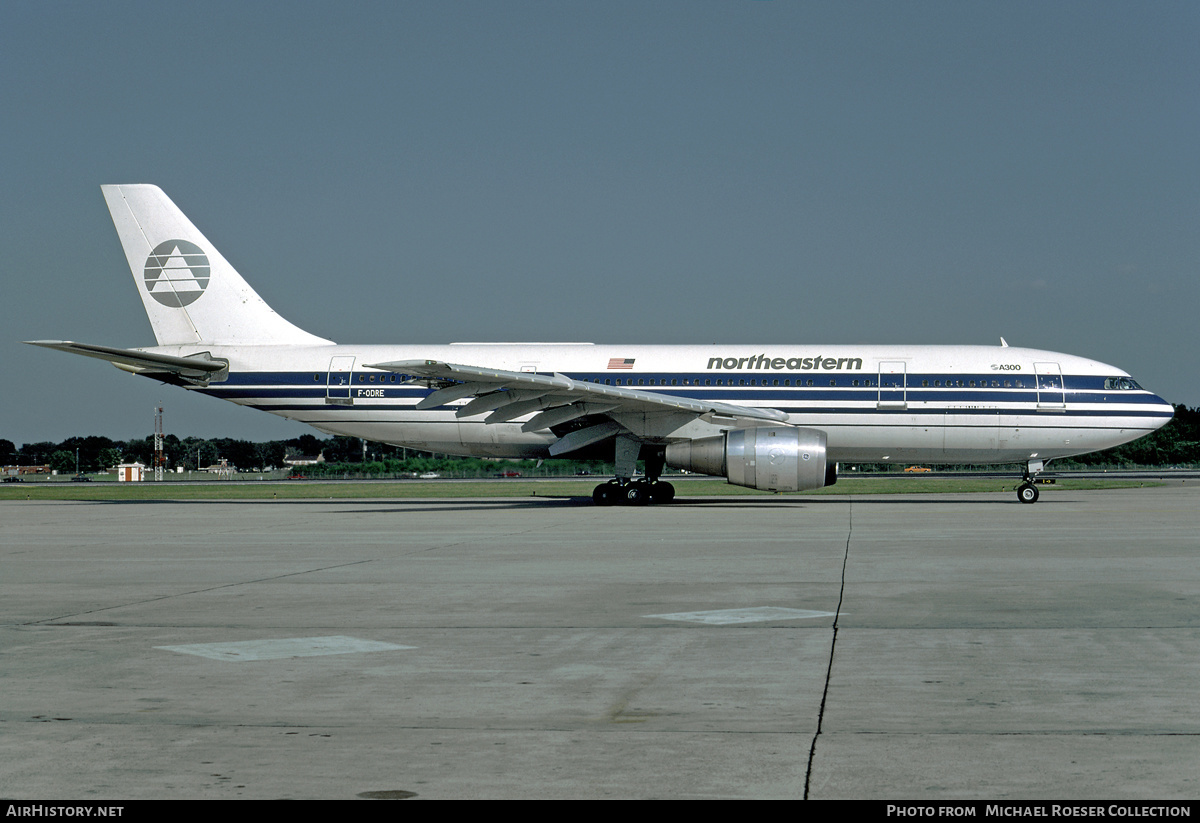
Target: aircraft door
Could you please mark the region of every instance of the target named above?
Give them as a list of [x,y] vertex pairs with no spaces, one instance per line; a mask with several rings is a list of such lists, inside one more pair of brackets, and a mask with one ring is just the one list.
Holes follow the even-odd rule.
[[337,405],[352,405],[351,384],[355,356],[333,356],[330,362],[327,378],[326,403]]
[[877,407],[881,409],[907,409],[906,396],[906,363],[902,361],[879,361],[879,367],[878,402]]
[[1038,396],[1038,410],[1058,411],[1065,410],[1065,403],[1064,386],[1060,366],[1057,362],[1035,362],[1035,366]]

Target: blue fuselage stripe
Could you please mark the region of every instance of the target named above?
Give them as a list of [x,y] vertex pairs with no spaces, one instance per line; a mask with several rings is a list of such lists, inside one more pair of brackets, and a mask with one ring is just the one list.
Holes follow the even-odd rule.
[[[1044,405],[1048,399],[1067,404],[1071,416],[1170,418],[1161,399],[1147,391],[1104,389],[1104,377],[1065,375],[1062,387],[1036,389],[1032,376],[1000,378],[981,375],[937,375],[909,374],[907,387],[880,389],[877,378],[844,376],[796,377],[792,386],[782,385],[794,378],[760,377],[753,373],[736,373],[718,378],[701,374],[663,374],[614,377],[611,373],[567,375],[580,381],[607,383],[689,398],[764,404],[791,414],[868,415],[1010,415],[1034,412],[1040,400]],[[328,395],[339,393],[368,404],[372,411],[412,411],[415,401],[430,394],[430,388],[403,383],[404,377],[385,373],[353,373],[350,385],[329,388],[325,372],[232,372],[227,380],[194,391],[272,412],[353,408],[320,402]],[[886,400],[903,391],[908,408],[876,408],[881,392]],[[1079,405],[1109,405],[1109,409],[1083,408]],[[1143,410],[1128,408],[1141,405],[1155,407]],[[953,386],[934,386],[953,381]],[[1008,382],[1009,387],[990,385]],[[731,385],[740,380],[749,385]]]

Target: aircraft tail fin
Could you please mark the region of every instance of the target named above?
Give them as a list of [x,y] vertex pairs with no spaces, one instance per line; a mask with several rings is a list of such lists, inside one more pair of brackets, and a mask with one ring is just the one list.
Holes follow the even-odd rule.
[[102,190],[158,344],[268,345],[273,344],[320,345],[333,343],[299,329],[275,312],[252,288],[179,209],[156,185],[102,185]]

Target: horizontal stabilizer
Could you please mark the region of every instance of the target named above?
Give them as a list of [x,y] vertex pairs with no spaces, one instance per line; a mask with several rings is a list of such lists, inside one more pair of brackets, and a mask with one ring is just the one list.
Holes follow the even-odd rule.
[[134,349],[124,349],[65,341],[42,340],[38,341],[22,341],[29,344],[109,361],[118,367],[134,373],[166,373],[180,376],[191,382],[205,383],[214,378],[220,379],[227,373],[228,361],[212,358],[208,352],[201,352],[184,357],[161,354]]

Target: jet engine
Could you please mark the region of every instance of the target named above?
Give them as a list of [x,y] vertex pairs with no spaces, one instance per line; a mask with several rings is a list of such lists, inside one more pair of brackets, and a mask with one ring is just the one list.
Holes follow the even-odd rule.
[[828,464],[826,455],[827,437],[823,430],[785,426],[767,426],[732,430],[716,436],[669,444],[666,448],[666,465],[683,470],[728,478],[728,483],[768,491],[799,491],[819,488],[836,483],[836,464]]

